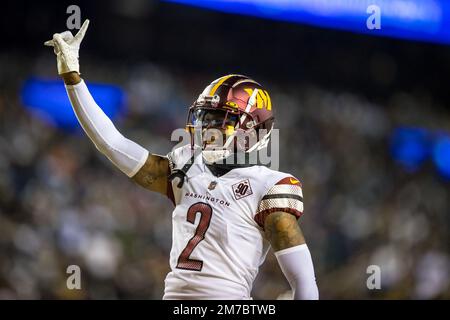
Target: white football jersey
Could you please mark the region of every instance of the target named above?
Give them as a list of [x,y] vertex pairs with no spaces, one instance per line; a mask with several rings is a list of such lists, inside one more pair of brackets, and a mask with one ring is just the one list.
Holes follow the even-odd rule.
[[[253,283],[257,275],[259,267],[264,261],[270,245],[264,237],[264,220],[270,212],[285,211],[299,217],[303,211],[303,203],[301,185],[299,181],[288,174],[275,171],[263,166],[236,168],[219,177],[214,176],[204,162],[201,154],[194,159],[194,164],[188,169],[181,189],[177,185],[181,179],[175,178],[169,185],[168,194],[176,206],[172,215],[172,247],[170,255],[170,264],[171,270],[166,277],[164,299],[251,299],[250,295]],[[193,152],[189,145],[174,150],[168,154],[171,170],[180,169],[193,158]]]

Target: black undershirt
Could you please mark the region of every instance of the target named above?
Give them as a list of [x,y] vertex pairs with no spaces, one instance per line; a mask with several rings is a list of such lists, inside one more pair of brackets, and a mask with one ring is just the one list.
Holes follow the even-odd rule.
[[224,175],[233,169],[235,168],[231,167],[228,166],[212,164],[208,164],[206,165],[211,172],[214,176],[219,177]]
[[[226,160],[223,160],[224,164],[216,164],[218,163],[210,164],[206,164],[206,165],[213,175],[217,177],[223,176],[232,170],[236,168],[250,167],[254,165],[261,165],[259,162],[255,164],[249,164],[250,155],[249,154],[245,154],[245,163],[243,164],[226,164]],[[237,162],[237,158],[236,154],[233,154],[229,157],[235,157],[234,162],[235,163]],[[259,160],[259,157],[256,158]]]

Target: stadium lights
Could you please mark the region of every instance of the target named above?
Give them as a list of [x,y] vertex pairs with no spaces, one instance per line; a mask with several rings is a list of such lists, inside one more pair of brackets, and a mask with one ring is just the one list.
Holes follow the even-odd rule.
[[404,167],[407,171],[412,172],[419,170],[422,165],[427,159],[431,158],[438,172],[442,177],[450,179],[450,136],[447,134],[434,132],[423,128],[409,127],[399,127],[393,133],[390,142],[390,148],[391,154],[395,161]]

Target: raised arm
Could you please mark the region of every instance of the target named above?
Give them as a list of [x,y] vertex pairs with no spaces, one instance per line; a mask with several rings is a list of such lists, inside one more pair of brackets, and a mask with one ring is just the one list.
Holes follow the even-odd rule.
[[81,125],[98,150],[102,153],[118,168],[137,183],[150,190],[165,194],[167,189],[169,169],[168,160],[163,157],[151,154],[144,148],[123,136],[116,128],[112,122],[104,113],[94,100],[79,73],[78,50],[89,23],[87,20],[75,37],[68,31],[54,35],[52,40],[46,41],[46,45],[53,46],[57,58],[58,72],[64,80],[69,98],[74,111]]
[[293,298],[296,300],[317,300],[319,296],[318,290],[315,278],[314,269],[312,259],[304,238],[295,216],[286,212],[273,212],[265,220],[265,234],[274,249],[276,257],[281,268],[293,291]]

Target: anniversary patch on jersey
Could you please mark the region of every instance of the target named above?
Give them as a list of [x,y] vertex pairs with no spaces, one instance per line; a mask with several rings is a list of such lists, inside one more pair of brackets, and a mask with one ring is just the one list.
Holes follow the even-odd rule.
[[237,200],[241,199],[245,197],[253,194],[252,189],[250,185],[250,183],[248,179],[245,179],[233,185],[232,186],[234,196],[236,200]]
[[281,180],[271,188],[261,200],[258,207],[258,212],[255,217],[255,220],[260,227],[264,228],[264,221],[270,213],[277,212],[287,212],[292,214],[299,218],[303,213],[303,197],[301,183],[296,178],[288,177]]

